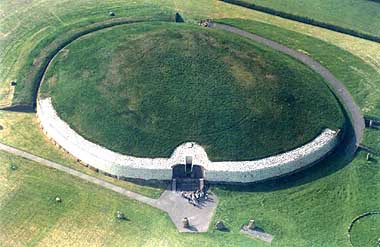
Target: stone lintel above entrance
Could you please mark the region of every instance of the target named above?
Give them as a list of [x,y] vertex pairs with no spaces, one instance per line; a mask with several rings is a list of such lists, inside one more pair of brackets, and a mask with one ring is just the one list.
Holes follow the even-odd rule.
[[183,164],[184,165],[190,163],[193,165],[198,165],[203,167],[207,167],[208,166],[210,162],[208,158],[207,154],[203,147],[193,142],[189,142],[182,144],[175,149],[171,157],[170,156],[169,162],[171,166],[172,167],[179,164]]

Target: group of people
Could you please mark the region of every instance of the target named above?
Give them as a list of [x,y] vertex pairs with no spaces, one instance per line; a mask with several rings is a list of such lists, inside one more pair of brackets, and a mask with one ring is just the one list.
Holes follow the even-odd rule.
[[205,19],[207,20],[201,20],[199,23],[200,26],[206,27],[210,27],[212,22],[211,21],[210,19]]
[[182,197],[188,200],[189,203],[194,206],[199,206],[199,204],[202,200],[206,201],[208,198],[208,194],[206,190],[207,189],[200,189],[202,190],[198,190],[190,192],[181,192]]

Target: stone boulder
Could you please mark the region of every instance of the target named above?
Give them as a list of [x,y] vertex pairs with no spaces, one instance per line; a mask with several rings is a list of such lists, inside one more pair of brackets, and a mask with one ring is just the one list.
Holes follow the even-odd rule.
[[224,223],[223,221],[218,221],[215,225],[215,229],[220,231],[224,231],[228,229],[227,228]]
[[250,219],[247,227],[249,228],[247,229],[253,230],[257,227],[256,226],[255,220],[251,219],[251,221]]
[[189,228],[190,226],[189,219],[186,217],[182,219],[182,223],[184,228]]

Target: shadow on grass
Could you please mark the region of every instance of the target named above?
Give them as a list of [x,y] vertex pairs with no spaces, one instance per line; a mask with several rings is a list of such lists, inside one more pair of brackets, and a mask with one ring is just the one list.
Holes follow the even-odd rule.
[[171,181],[155,180],[133,179],[135,178],[124,178],[124,177],[120,179],[123,180],[139,185],[147,187],[156,188],[164,190],[168,189],[171,185]]
[[220,189],[232,191],[247,192],[267,192],[285,189],[306,184],[330,175],[338,171],[346,166],[357,156],[356,152],[353,156],[353,147],[356,143],[356,139],[352,125],[347,120],[346,122],[343,139],[339,145],[329,156],[317,163],[292,174],[261,182],[254,183],[243,185],[245,184],[237,185],[217,185]]

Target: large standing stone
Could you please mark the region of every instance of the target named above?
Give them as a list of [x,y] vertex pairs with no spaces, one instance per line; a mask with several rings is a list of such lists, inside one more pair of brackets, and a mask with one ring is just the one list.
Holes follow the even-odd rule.
[[248,228],[248,229],[253,230],[257,227],[256,226],[255,220],[251,219],[250,221],[249,219]]
[[227,229],[223,221],[218,221],[215,225],[215,229],[218,230],[222,231]]
[[123,213],[119,211],[117,211],[117,217],[120,221],[121,220],[125,219],[125,217],[124,213]]
[[373,120],[369,120],[369,127],[372,128],[374,127],[374,121]]
[[367,153],[366,160],[369,161],[371,160],[371,154],[369,153]]
[[189,221],[187,217],[185,217],[184,219],[183,217],[182,223],[184,228],[189,228],[190,226],[190,225]]

